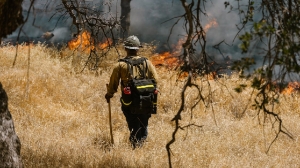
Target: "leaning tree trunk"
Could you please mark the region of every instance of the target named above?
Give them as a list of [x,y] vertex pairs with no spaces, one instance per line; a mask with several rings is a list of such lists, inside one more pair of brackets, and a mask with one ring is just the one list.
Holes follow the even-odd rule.
[[0,168],[19,168],[23,167],[22,161],[20,153],[21,148],[21,144],[19,139],[15,132],[15,130],[13,120],[11,114],[8,109],[8,99],[7,95],[5,91],[2,87],[2,85],[0,82]]
[[1,39],[6,37],[6,36],[10,34],[17,29],[19,25],[20,25],[24,22],[22,14],[22,4],[23,0],[0,0],[0,42],[1,44]]
[[131,12],[130,4],[131,0],[121,0],[121,18],[120,16],[121,24],[121,36],[126,37],[127,37],[129,33],[130,23],[130,10]]
[[[7,95],[5,91],[2,87],[2,85],[0,82],[0,167],[11,168],[19,168],[23,166],[20,154],[21,144],[19,139],[15,132],[13,120],[11,115],[8,109],[8,99]],[[6,37],[14,31],[24,22],[22,14],[22,4],[23,0],[0,0],[0,42],[1,44],[1,39]]]

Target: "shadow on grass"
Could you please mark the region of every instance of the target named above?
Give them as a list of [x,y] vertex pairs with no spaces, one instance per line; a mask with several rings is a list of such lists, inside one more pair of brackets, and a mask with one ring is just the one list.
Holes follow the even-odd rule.
[[65,152],[66,151],[52,150],[50,149],[45,152],[37,151],[33,150],[26,148],[28,149],[23,149],[22,157],[23,163],[25,168],[36,167],[42,167],[61,168],[65,167],[80,168],[90,167],[97,168],[107,167],[112,168],[121,168],[144,167],[150,167],[146,165],[139,165],[139,163],[135,163],[131,162],[131,164],[127,162],[122,157],[118,156],[117,157],[118,153],[114,154],[112,150],[108,155],[100,149],[98,153],[94,151],[94,152],[89,153],[83,148],[81,154],[79,149],[73,149],[73,151],[69,151]]

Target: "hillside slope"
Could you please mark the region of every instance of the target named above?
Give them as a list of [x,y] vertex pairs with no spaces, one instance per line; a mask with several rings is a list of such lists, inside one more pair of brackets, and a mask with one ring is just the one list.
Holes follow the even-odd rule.
[[[149,125],[149,139],[145,146],[136,150],[132,150],[128,141],[129,132],[119,104],[120,93],[116,94],[112,101],[112,111],[113,133],[116,144],[112,147],[109,142],[108,106],[104,98],[107,83],[112,70],[112,65],[118,58],[117,52],[112,50],[102,61],[99,70],[95,71],[84,70],[80,73],[87,57],[85,54],[74,53],[66,49],[58,50],[40,44],[33,46],[19,46],[16,64],[12,67],[16,51],[15,46],[4,46],[0,48],[0,80],[9,97],[9,108],[14,119],[16,130],[22,144],[21,153],[25,167],[168,167],[168,160],[165,146],[170,139],[175,126],[171,120],[177,112],[181,103],[180,96],[184,79],[177,80],[177,72],[163,67],[158,67],[160,95],[159,96],[158,114],[151,117]],[[280,102],[274,109],[279,112],[285,126],[294,136],[294,141],[281,133],[278,138],[272,145],[268,154],[265,153],[275,137],[277,126],[271,117],[264,118],[266,123],[262,125],[264,117],[251,108],[251,88],[240,94],[235,93],[233,89],[240,83],[250,84],[249,82],[238,79],[236,74],[215,80],[207,80],[201,77],[194,81],[202,91],[203,96],[207,97],[210,88],[213,95],[212,99],[202,102],[191,110],[194,104],[199,99],[196,88],[188,88],[185,96],[186,100],[185,108],[180,123],[184,128],[176,136],[176,142],[171,146],[173,167],[300,167],[300,144],[299,140],[300,124],[299,94],[282,95]],[[151,47],[146,47],[140,52],[144,55],[151,57],[153,51]],[[121,49],[121,55],[125,55]]]

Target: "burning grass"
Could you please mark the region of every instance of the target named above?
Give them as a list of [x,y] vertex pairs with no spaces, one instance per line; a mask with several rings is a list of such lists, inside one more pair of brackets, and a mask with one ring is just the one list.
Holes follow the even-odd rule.
[[109,38],[103,42],[98,44],[94,44],[94,40],[91,36],[91,34],[87,31],[82,31],[79,35],[70,41],[68,43],[68,48],[71,50],[76,51],[74,50],[79,51],[87,53],[89,53],[93,50],[104,50],[111,46],[113,42],[112,39]]
[[[13,68],[12,64],[16,49],[12,46],[7,46],[0,48],[0,80],[9,97],[9,108],[13,117],[16,131],[22,143],[21,153],[25,167],[168,167],[167,153],[165,147],[166,143],[170,140],[174,125],[171,121],[180,106],[180,93],[185,80],[177,80],[176,72],[161,67],[157,67],[160,78],[159,85],[161,93],[159,97],[158,114],[151,117],[149,125],[149,139],[143,148],[135,150],[130,149],[128,139],[129,133],[127,129],[125,119],[120,110],[119,93],[112,99],[112,119],[115,144],[112,148],[109,144],[108,108],[104,96],[106,89],[105,84],[108,82],[113,63],[117,61],[118,56],[114,50],[104,59],[97,73],[86,70],[79,74],[75,69],[83,65],[74,63],[77,59],[68,48],[58,51],[39,44],[30,48],[30,65],[28,61],[28,46],[20,46],[16,64]],[[185,95],[186,101],[185,108],[180,122],[182,126],[190,124],[196,125],[200,127],[193,126],[179,132],[176,142],[171,146],[173,167],[299,167],[300,146],[299,139],[300,126],[299,121],[300,111],[298,94],[288,95],[284,93],[279,105],[274,106],[276,111],[280,112],[284,125],[294,136],[294,141],[281,134],[268,154],[264,153],[273,139],[275,129],[270,118],[266,118],[266,124],[260,126],[256,111],[248,104],[252,90],[248,89],[239,94],[233,91],[239,83],[250,84],[250,82],[239,79],[236,74],[216,80],[209,80],[213,96],[211,100],[213,107],[205,108],[203,102],[196,106],[191,114],[191,108],[197,99],[195,88],[188,88]],[[206,79],[198,79],[193,82],[196,82],[202,90],[204,97],[209,93],[208,84]],[[153,48],[149,46],[141,50],[142,55],[153,55]],[[70,56],[61,59],[62,53]],[[124,55],[122,49],[120,54]]]
[[285,87],[281,93],[286,94],[291,94],[295,92],[298,92],[300,89],[300,82],[295,81],[293,82],[289,82],[286,88]]

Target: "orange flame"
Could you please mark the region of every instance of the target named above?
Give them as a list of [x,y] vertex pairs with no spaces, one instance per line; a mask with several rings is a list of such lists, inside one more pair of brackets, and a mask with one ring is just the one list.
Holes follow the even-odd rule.
[[188,72],[183,72],[179,74],[178,79],[182,79],[187,77],[189,74]]
[[[92,50],[96,49],[94,44],[93,39],[88,31],[83,31],[82,33],[75,38],[68,42],[68,46],[70,50],[75,50],[75,49],[86,52],[90,52]],[[112,45],[112,39],[108,38],[107,41],[104,42],[99,44],[97,48],[102,50]]]
[[[171,52],[165,52],[153,55],[151,58],[152,63],[156,66],[163,65],[170,68],[174,67],[180,64],[180,62],[178,58],[180,55],[182,51],[182,45],[185,41],[185,38],[181,38],[173,48],[173,51]],[[215,27],[218,26],[217,20],[214,18],[209,21],[209,22],[204,28],[204,32],[206,33],[211,27]],[[217,73],[216,72],[212,72],[207,76],[209,80],[212,80],[216,78],[217,77]],[[181,77],[185,77],[189,74],[187,73],[183,73],[179,76]]]
[[78,49],[82,51],[89,52],[95,48],[93,43],[92,40],[90,33],[86,31],[84,31],[79,35],[77,35],[79,36],[75,38],[68,42],[68,46],[70,50],[73,50]]
[[[158,65],[165,65],[169,67],[173,67],[179,64],[179,60],[177,58],[180,54],[182,51],[182,45],[185,41],[185,38],[181,38],[173,48],[174,48],[172,52],[164,52],[159,54],[155,54],[152,58],[152,60],[153,64],[157,66]],[[214,18],[210,20],[208,24],[204,27],[204,31],[207,32],[211,27],[215,27],[218,26],[217,20]],[[211,74],[211,76],[216,76],[215,74]]]
[[299,90],[300,90],[300,82],[289,82],[287,87],[284,89],[283,89],[281,93],[284,94],[291,94]]
[[218,24],[215,18],[211,19],[209,23],[206,25],[205,24],[204,30],[205,34],[211,27],[215,27],[219,25]]
[[106,41],[103,43],[99,44],[99,48],[102,50],[107,48],[108,47],[112,45],[112,39],[108,38],[107,41]]
[[209,72],[211,73],[207,74],[208,80],[213,80],[217,78],[217,73],[215,72]]
[[153,64],[153,65],[157,66],[158,65],[165,65],[169,67],[173,67],[177,65],[178,65],[178,61],[180,60],[176,59],[178,58],[171,56],[174,55],[169,52],[165,52],[160,54],[155,54],[151,59],[151,60]]
[[153,56],[151,58],[152,63],[156,66],[159,65],[163,65],[171,68],[177,66],[179,63],[179,59],[177,58],[180,54],[182,51],[182,44],[184,43],[184,39],[183,38],[179,40],[175,46],[172,47],[174,48],[172,52],[167,52],[159,53],[159,54],[157,53]]

